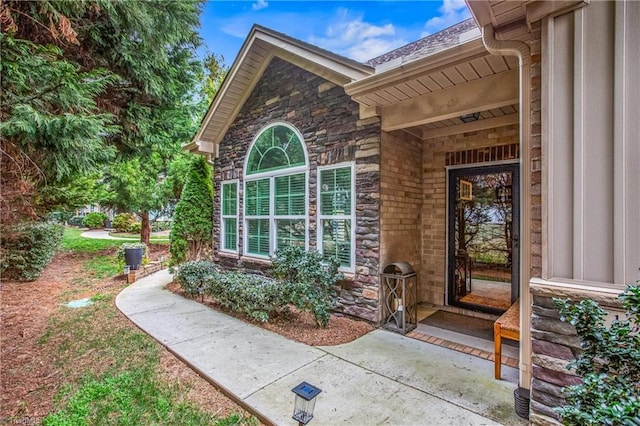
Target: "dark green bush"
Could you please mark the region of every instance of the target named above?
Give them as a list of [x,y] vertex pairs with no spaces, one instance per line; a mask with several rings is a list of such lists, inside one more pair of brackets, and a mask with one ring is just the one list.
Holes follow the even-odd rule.
[[69,220],[73,217],[73,213],[66,212],[62,211],[56,211],[49,213],[47,216],[47,220],[51,222],[62,224]]
[[134,214],[130,213],[118,213],[113,219],[112,223],[112,227],[118,232],[128,232],[133,223],[136,223],[136,219]]
[[32,281],[38,278],[43,270],[53,257],[62,239],[64,227],[57,224],[38,222],[20,225],[16,227],[2,229],[0,240],[0,277],[7,279],[13,279],[21,281]]
[[319,327],[327,327],[330,317],[330,310],[335,306],[335,286],[342,277],[338,272],[339,261],[335,259],[325,260],[320,253],[314,250],[308,251],[301,247],[295,246],[288,246],[278,250],[272,259],[273,269],[273,275],[282,282],[283,286],[289,289],[291,302],[299,309],[313,314]]
[[74,216],[67,220],[67,224],[71,226],[81,227],[83,222],[84,216]]
[[94,229],[96,228],[100,228],[104,227],[104,224],[108,217],[106,214],[99,212],[94,212],[87,214],[84,218],[82,222],[83,226]]
[[174,279],[188,295],[193,296],[200,294],[204,291],[205,284],[216,281],[219,274],[216,265],[208,261],[190,261],[182,264],[178,267],[174,276]]
[[257,275],[239,272],[227,272],[211,277],[206,281],[204,292],[217,300],[221,305],[234,311],[244,313],[255,320],[265,322],[280,312],[287,309],[289,298],[287,289],[280,283],[272,279]]
[[575,327],[581,343],[582,353],[568,365],[583,379],[583,384],[567,387],[567,405],[557,410],[564,424],[573,425],[640,425],[640,333],[640,287],[630,286],[619,297],[629,319],[616,319],[607,327],[604,320],[607,312],[592,300],[587,299],[577,303],[567,300],[553,299],[561,315],[561,320],[570,322]]

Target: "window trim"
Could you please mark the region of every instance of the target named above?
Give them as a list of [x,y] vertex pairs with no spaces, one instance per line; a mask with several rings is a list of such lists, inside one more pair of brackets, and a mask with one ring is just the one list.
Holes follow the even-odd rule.
[[[239,204],[241,194],[239,190],[240,188],[239,181],[238,179],[234,179],[221,182],[220,193],[220,243],[220,251],[227,253],[231,253],[238,254],[239,238],[239,229],[238,229],[240,213],[239,208]],[[230,184],[236,183],[236,215],[224,215],[224,186]],[[235,250],[225,248],[226,242],[225,219],[232,219],[236,218],[236,246]]]
[[[243,178],[243,206],[242,210],[243,234],[242,254],[248,258],[263,259],[269,260],[271,256],[275,253],[277,241],[276,235],[277,231],[276,220],[301,219],[304,217],[305,227],[305,250],[309,250],[309,226],[310,222],[309,211],[309,161],[307,147],[304,139],[300,131],[294,126],[286,122],[278,121],[269,124],[261,128],[256,134],[245,155],[244,161]],[[303,150],[305,160],[305,164],[282,169],[274,170],[247,175],[246,172],[250,155],[259,137],[266,131],[275,126],[284,126],[290,129],[295,133],[299,140]],[[305,210],[304,215],[297,216],[283,215],[275,215],[275,177],[294,175],[304,173],[305,201]],[[246,183],[264,179],[269,179],[269,216],[262,216],[246,215]],[[269,227],[269,255],[263,255],[248,252],[248,234],[249,230],[248,221],[254,219],[268,219]]]
[[[339,267],[339,272],[350,273],[355,273],[356,265],[356,255],[355,251],[356,247],[356,190],[355,161],[350,161],[341,163],[324,166],[318,166],[317,170],[316,201],[317,205],[316,212],[316,228],[317,232],[316,239],[316,246],[318,251],[323,255],[323,247],[322,243],[323,239],[322,220],[333,218],[338,220],[343,219],[347,219],[351,220],[351,267]],[[321,172],[327,170],[342,169],[345,168],[351,168],[351,215],[323,215],[321,212]]]

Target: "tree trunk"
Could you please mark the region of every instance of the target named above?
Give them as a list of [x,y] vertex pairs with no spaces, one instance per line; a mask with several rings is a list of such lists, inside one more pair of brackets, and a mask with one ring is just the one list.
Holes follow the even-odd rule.
[[149,216],[149,212],[147,211],[148,212],[143,212],[140,214],[141,220],[141,242],[142,242],[148,245],[150,242],[150,236],[151,232]]

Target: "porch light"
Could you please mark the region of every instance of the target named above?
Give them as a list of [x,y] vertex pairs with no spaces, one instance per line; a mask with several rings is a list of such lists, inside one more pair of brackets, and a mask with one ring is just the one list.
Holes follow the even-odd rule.
[[464,123],[468,123],[473,122],[478,120],[480,115],[479,112],[473,112],[475,113],[466,114],[459,117],[462,122]]
[[291,390],[295,395],[293,419],[297,421],[299,425],[306,425],[313,417],[313,413],[315,406],[315,398],[321,391],[320,389],[306,382],[302,382]]

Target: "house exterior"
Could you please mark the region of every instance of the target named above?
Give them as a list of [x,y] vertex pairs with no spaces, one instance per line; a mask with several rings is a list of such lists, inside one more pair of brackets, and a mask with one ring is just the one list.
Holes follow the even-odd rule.
[[531,421],[535,424],[554,424],[557,418],[551,408],[562,404],[561,387],[577,380],[564,366],[579,348],[573,331],[557,319],[550,297],[592,297],[615,309],[615,295],[640,278],[640,83],[636,76],[640,63],[640,2],[530,1],[468,1],[473,19],[361,64],[260,26],[253,27],[193,141],[185,149],[209,156],[214,165],[214,260],[227,267],[261,272],[269,267],[269,257],[279,246],[297,244],[338,258],[346,278],[340,288],[338,310],[379,324],[383,318],[383,291],[379,276],[386,264],[407,261],[417,272],[418,301],[470,315],[485,316],[505,311],[512,303],[520,303],[520,386],[531,389]]

